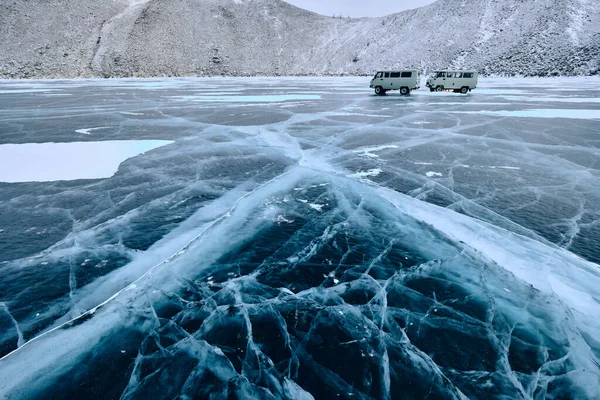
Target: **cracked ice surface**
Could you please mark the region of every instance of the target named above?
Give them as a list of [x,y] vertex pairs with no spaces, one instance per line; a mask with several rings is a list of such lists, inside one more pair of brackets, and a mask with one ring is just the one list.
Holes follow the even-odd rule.
[[519,399],[595,398],[600,382],[600,267],[600,141],[597,118],[598,79],[481,80],[481,88],[466,96],[415,91],[409,96],[373,97],[362,79],[256,79],[106,80],[0,82],[0,145],[158,140],[174,142],[122,161],[115,175],[94,180],[0,183],[0,356],[0,396],[8,398],[284,398],[288,399],[490,398]]

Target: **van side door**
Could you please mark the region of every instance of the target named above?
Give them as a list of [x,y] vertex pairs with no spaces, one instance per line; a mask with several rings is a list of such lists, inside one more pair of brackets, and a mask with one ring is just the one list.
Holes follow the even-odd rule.
[[[439,72],[437,76],[436,75],[436,80],[438,79],[443,81],[447,80],[446,79],[446,72]],[[444,83],[446,82],[442,82]]]
[[389,72],[384,72],[383,74],[383,78],[381,84],[382,87],[387,90],[389,85]]
[[454,78],[456,77],[456,74],[452,72],[448,72],[446,75],[447,80],[446,85],[447,87],[451,86],[455,86],[455,82],[456,82]]
[[409,90],[412,90],[416,86],[411,78],[413,78],[413,72],[411,71],[404,71],[402,72],[401,73],[401,78],[400,86],[405,86],[409,88]]
[[[399,83],[400,76],[400,72],[391,72],[390,75],[390,85],[392,89],[398,88],[399,90],[400,86]],[[396,83],[396,85],[393,84]]]

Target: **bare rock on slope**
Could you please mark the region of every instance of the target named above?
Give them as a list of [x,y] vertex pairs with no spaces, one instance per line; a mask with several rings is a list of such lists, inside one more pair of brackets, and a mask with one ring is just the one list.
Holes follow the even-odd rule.
[[0,4],[0,76],[9,77],[74,77],[95,75],[90,69],[90,62],[96,47],[102,25],[125,8],[128,2],[124,0],[105,2],[70,0],[44,1],[9,0]]

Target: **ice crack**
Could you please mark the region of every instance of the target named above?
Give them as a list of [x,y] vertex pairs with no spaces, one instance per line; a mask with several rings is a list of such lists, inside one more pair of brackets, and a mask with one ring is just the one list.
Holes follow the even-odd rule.
[[19,324],[18,322],[10,312],[8,306],[5,302],[0,302],[0,309],[3,309],[5,312],[9,317],[13,323],[16,331],[17,333],[18,340],[17,341],[17,346],[20,347],[24,345],[25,343],[24,337]]

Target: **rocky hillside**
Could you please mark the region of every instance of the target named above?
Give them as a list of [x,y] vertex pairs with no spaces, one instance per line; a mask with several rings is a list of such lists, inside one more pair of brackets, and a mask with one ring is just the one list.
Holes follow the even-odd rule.
[[0,77],[79,77],[247,75],[289,75],[370,74],[381,68],[417,67],[426,70],[448,66],[476,68],[486,74],[529,75],[587,75],[600,73],[600,1],[590,0],[440,0],[428,6],[380,18],[340,19],[322,16],[295,7],[281,0],[120,0],[104,1],[78,0],[5,0],[0,5]]

